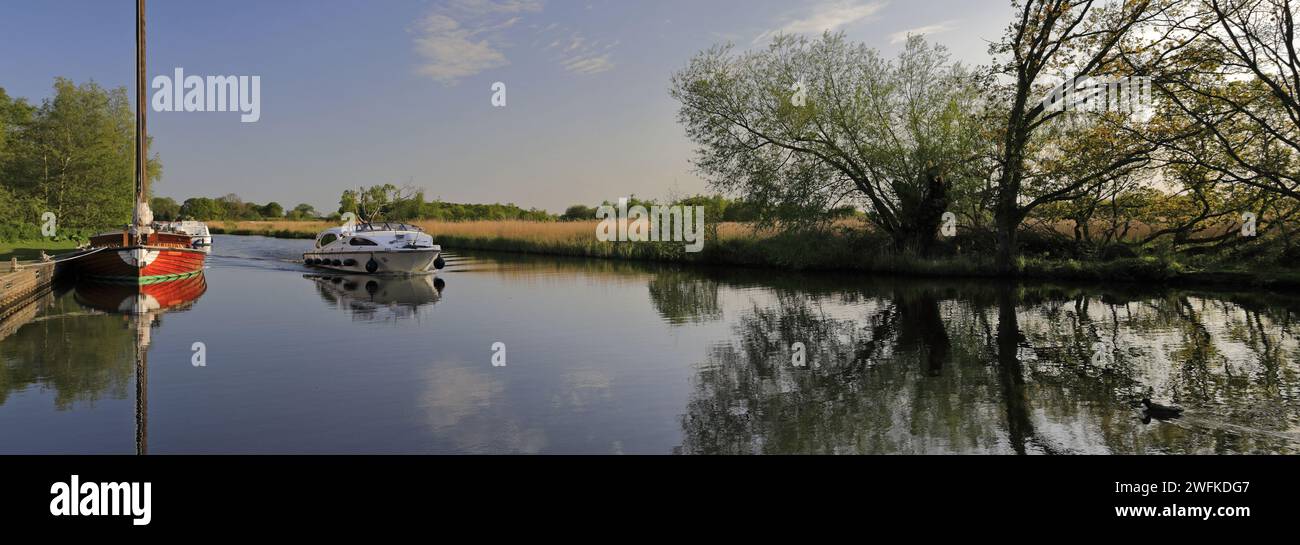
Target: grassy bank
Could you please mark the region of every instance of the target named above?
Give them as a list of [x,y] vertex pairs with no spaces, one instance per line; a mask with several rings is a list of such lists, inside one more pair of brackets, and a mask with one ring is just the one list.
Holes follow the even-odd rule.
[[[446,249],[483,250],[547,255],[772,268],[798,270],[850,271],[935,277],[998,277],[989,253],[972,252],[945,257],[925,258],[892,252],[879,238],[855,234],[853,229],[822,233],[784,234],[757,231],[743,224],[719,224],[700,253],[685,253],[683,243],[614,243],[597,241],[594,235],[597,222],[543,222],[509,221],[445,222],[413,222],[428,232]],[[1171,257],[1152,255],[1108,260],[1088,260],[1023,257],[1017,263],[1020,277],[1103,282],[1137,282],[1291,289],[1300,288],[1300,272],[1279,267],[1263,268],[1242,262],[1230,267],[1217,263],[1186,264]],[[327,222],[251,221],[212,225],[213,233],[311,239],[317,232],[335,225]]]
[[38,260],[42,251],[50,255],[75,249],[80,242],[67,240],[53,241],[46,239],[39,240],[4,242],[0,242],[0,262],[7,262],[16,256],[21,261]]

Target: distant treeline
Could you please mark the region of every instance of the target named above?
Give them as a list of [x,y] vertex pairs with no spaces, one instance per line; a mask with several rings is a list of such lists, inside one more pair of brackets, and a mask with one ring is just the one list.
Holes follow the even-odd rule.
[[400,220],[428,219],[450,221],[493,220],[516,220],[553,221],[557,218],[543,210],[521,208],[513,204],[467,204],[409,199],[388,203],[383,214],[362,214],[355,204],[345,205],[332,212],[317,211],[312,205],[303,203],[286,210],[278,201],[261,204],[244,201],[235,193],[216,198],[198,197],[186,199],[182,204],[170,198],[156,197],[150,201],[156,219],[167,221],[178,219],[194,219],[203,221],[278,220],[340,220],[343,212],[354,212],[360,217],[369,217],[373,219]]
[[226,221],[273,219],[279,220],[284,219],[298,220],[317,219],[318,215],[314,207],[308,204],[300,204],[292,209],[286,210],[278,202],[272,202],[262,205],[244,201],[235,193],[216,198],[198,197],[186,199],[183,203],[177,203],[174,199],[166,197],[155,197],[151,199],[151,206],[155,219],[163,221],[170,221],[184,218],[205,221]]
[[[664,201],[639,199],[634,196],[628,199],[627,207],[642,206],[648,209],[652,206],[676,205],[685,206],[703,206],[707,220],[711,222],[758,222],[763,220],[768,214],[763,205],[753,201],[739,199],[731,199],[718,194],[713,195],[697,195],[679,199],[673,199]],[[562,221],[572,221],[589,220],[595,218],[597,207],[578,204],[569,207],[557,218]],[[826,211],[811,212],[822,218],[829,220],[853,217],[863,214],[851,206],[839,206]],[[600,204],[613,206],[618,203],[607,200]]]
[[[195,219],[203,221],[292,220],[340,220],[343,214],[350,212],[361,218],[395,221],[425,220],[446,221],[594,221],[598,206],[617,204],[608,200],[593,206],[578,204],[570,206],[560,215],[536,208],[524,209],[512,203],[475,204],[446,202],[441,200],[425,201],[420,190],[404,191],[390,184],[344,191],[337,210],[327,213],[318,212],[312,205],[303,203],[288,210],[275,201],[264,204],[243,201],[236,193],[214,198],[200,197],[190,198],[181,203],[167,197],[156,197],[151,200],[151,207],[157,220]],[[746,201],[729,199],[720,195],[697,195],[673,200],[652,200],[629,197],[628,207],[640,205],[645,207],[670,205],[703,206],[710,222],[756,222],[764,215],[758,205]],[[834,209],[826,214],[829,219],[852,217],[861,213],[847,206]]]
[[[597,205],[576,204],[568,207],[563,213],[558,215],[536,208],[524,209],[512,204],[466,204],[450,203],[439,200],[426,201],[422,190],[415,188],[399,188],[391,183],[344,191],[340,199],[340,206],[331,218],[350,212],[362,218],[375,218],[400,221],[423,219],[445,221],[521,220],[528,221],[587,221],[596,219]],[[748,201],[729,199],[721,195],[697,195],[689,197],[663,200],[648,200],[629,197],[628,206],[641,205],[647,207],[658,205],[704,206],[709,221],[751,222],[765,216],[759,205]],[[819,213],[830,220],[861,214],[849,205]],[[615,204],[607,200],[600,205]]]

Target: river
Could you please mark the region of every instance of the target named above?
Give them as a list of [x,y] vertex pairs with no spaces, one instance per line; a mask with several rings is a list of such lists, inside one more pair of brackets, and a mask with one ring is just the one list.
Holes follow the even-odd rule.
[[[989,453],[1016,454],[1295,453],[1300,450],[1300,297],[1281,294],[1089,285],[1013,284],[980,280],[930,280],[724,268],[694,268],[629,262],[458,252],[435,277],[393,278],[320,274],[297,262],[310,241],[217,235],[204,276],[148,301],[98,285],[65,285],[0,326],[0,453]],[[1145,397],[1187,409],[1181,419],[1147,420],[1136,402]]]

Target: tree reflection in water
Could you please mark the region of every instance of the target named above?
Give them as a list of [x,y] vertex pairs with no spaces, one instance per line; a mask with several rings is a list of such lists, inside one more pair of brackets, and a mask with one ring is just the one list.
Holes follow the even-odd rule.
[[[804,278],[771,282],[750,273],[738,278],[711,271],[712,278],[683,281],[719,285],[703,316],[721,315],[719,299],[741,294],[749,304],[734,321],[732,341],[714,345],[697,368],[692,395],[682,419],[684,453],[1020,453],[1295,452],[1300,444],[1300,347],[1293,329],[1294,301],[1174,291],[1125,293],[1114,289],[1010,285],[981,282],[933,282]],[[1187,416],[1175,422],[1144,421],[1134,402],[1146,393],[1189,407]],[[792,346],[798,341],[807,346],[808,366],[792,365]],[[692,315],[682,299],[668,305],[677,317]],[[651,293],[673,292],[662,285]]]
[[135,338],[124,317],[90,312],[71,298],[63,296],[72,286],[60,286],[60,290],[46,298],[30,305],[30,316],[11,317],[16,323],[5,329],[0,346],[0,407],[5,404],[10,394],[35,387],[52,391],[55,406],[60,410],[69,410],[78,402],[92,403],[106,396],[110,398],[125,398],[134,379]]

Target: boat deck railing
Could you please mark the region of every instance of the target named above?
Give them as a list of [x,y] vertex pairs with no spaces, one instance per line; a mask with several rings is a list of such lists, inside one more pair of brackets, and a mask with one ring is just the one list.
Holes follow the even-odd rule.
[[401,231],[425,232],[420,226],[403,223],[377,222],[359,223],[353,231],[358,232]]

